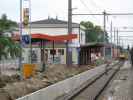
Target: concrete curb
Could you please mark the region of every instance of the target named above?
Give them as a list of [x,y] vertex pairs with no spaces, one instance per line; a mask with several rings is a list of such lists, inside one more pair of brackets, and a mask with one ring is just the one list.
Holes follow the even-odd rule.
[[93,80],[91,79],[98,75],[104,72],[105,70],[105,65],[101,65],[101,66],[95,68],[87,71],[75,76],[65,80],[52,85],[45,88],[37,91],[35,92],[20,98],[16,99],[17,100],[45,100],[43,99],[48,100],[54,100],[61,96],[63,96],[63,95],[68,93],[76,89],[89,80]]

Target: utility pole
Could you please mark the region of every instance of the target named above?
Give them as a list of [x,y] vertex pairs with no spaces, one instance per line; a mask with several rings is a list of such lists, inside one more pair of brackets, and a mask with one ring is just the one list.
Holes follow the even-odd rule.
[[105,40],[106,36],[105,38],[106,30],[106,12],[105,11],[103,12],[104,18],[103,22],[104,20],[103,25],[104,23],[103,27],[104,25],[103,30],[104,30],[103,41],[104,46],[103,49],[103,56],[105,61],[106,53],[105,54],[106,50],[106,46],[105,48],[106,41]]
[[118,45],[119,47],[118,42],[118,28],[117,31],[117,58],[118,56]]
[[20,22],[19,26],[20,40],[20,46],[21,50],[19,60],[19,68],[21,75],[21,80],[22,78],[22,27],[23,29],[22,23],[23,25],[22,20],[22,0],[20,0]]
[[[89,15],[104,16],[104,39],[103,39],[104,41],[103,42],[104,42],[104,47],[103,47],[103,56],[104,56],[104,60],[106,55],[105,55],[105,34],[106,34],[106,16],[112,16],[112,15],[116,15],[116,16],[133,16],[133,13],[106,13],[105,11],[103,13],[93,13],[93,14],[90,14],[90,13],[75,13],[75,14],[72,14],[73,16],[89,16]],[[115,37],[114,37],[114,43],[115,43]],[[130,30],[129,32],[131,32]],[[114,33],[115,34],[115,32]],[[115,36],[115,35],[114,36]]]
[[113,48],[112,43],[113,45],[112,40],[112,20],[111,23],[111,31],[110,29],[111,35],[111,60],[113,57]]
[[116,44],[115,46],[116,42],[116,28],[114,26],[114,46],[113,47],[115,51],[116,48]]
[[114,45],[116,42],[116,33],[115,35],[116,31],[115,26],[114,28]]
[[29,24],[28,22],[29,26],[29,35],[30,39],[29,43],[30,47],[30,64],[32,64],[32,39],[31,26],[31,0],[29,0]]
[[122,46],[124,49],[124,43],[122,38]]
[[[68,0],[68,34],[72,34],[72,0]],[[72,65],[72,51],[70,47],[69,48],[69,43],[70,45],[71,41],[67,41],[66,48],[66,62],[68,66]]]
[[118,41],[119,45],[120,47],[121,45],[121,39],[119,35],[119,43]]

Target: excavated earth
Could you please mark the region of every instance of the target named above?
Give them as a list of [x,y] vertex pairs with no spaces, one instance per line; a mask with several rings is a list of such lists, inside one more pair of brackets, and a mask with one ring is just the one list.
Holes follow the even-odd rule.
[[36,72],[36,73],[32,78],[28,79],[21,80],[19,76],[19,75],[8,76],[2,75],[0,77],[0,100],[13,100],[15,99],[23,96],[36,91],[40,89],[44,88],[48,86],[56,83],[65,79],[73,76],[85,71],[92,69],[95,66],[72,66],[68,67],[65,65],[50,65],[46,70],[45,72]]

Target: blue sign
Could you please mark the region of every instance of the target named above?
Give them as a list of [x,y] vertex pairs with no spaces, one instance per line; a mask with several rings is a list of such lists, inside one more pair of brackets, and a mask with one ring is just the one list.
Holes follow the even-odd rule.
[[30,43],[30,36],[28,35],[23,35],[22,38],[23,43],[28,44]]

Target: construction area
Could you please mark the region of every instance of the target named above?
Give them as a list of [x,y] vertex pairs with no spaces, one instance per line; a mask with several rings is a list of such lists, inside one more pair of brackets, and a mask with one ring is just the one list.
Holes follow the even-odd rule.
[[5,0],[3,1],[1,0],[0,7],[0,77],[0,100],[133,100],[133,36],[129,33],[133,33],[132,12],[133,8],[132,3],[133,5],[133,0],[120,1],[122,0],[105,0],[101,1],[97,0],[27,0]]

